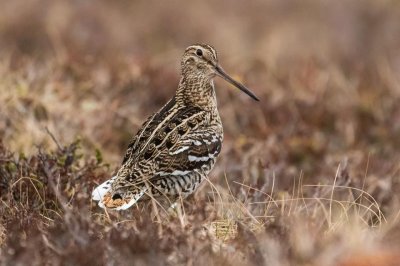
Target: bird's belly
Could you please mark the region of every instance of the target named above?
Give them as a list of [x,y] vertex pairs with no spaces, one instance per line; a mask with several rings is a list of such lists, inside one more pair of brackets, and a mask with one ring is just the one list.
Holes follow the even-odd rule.
[[202,165],[201,168],[188,171],[175,171],[168,175],[162,176],[153,181],[153,186],[152,192],[153,196],[181,196],[185,197],[193,193],[205,178],[206,180],[208,174],[212,169],[215,163],[215,159],[213,159],[208,162]]

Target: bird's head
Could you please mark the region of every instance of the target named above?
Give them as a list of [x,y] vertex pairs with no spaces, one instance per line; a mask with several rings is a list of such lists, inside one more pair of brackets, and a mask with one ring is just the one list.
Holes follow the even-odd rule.
[[259,101],[259,99],[247,88],[242,84],[230,77],[222,68],[218,63],[218,59],[216,51],[213,47],[207,44],[195,44],[188,47],[185,51],[182,58],[181,64],[182,74],[186,76],[202,77],[210,79],[210,80],[217,75],[221,77],[248,95],[255,100]]

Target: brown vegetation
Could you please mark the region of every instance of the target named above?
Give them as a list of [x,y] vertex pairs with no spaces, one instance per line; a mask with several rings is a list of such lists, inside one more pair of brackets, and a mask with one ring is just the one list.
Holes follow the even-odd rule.
[[[179,1],[158,2],[100,1],[96,3],[28,0],[3,2],[0,12],[0,262],[5,265],[79,264],[92,265],[177,265],[370,265],[396,265],[400,248],[400,171],[400,5],[395,1],[323,1],[319,3],[312,1],[203,1],[185,6]],[[148,115],[158,109],[174,94],[179,78],[179,59],[185,47],[196,42],[205,42],[216,46],[222,66],[256,93],[262,101],[256,104],[247,97],[223,82],[216,80],[219,108],[224,126],[225,140],[221,156],[205,185],[184,203],[183,213],[160,224],[151,215],[152,204],[143,203],[125,212],[105,212],[90,201],[90,193],[95,186],[113,174],[118,167],[130,138]]]

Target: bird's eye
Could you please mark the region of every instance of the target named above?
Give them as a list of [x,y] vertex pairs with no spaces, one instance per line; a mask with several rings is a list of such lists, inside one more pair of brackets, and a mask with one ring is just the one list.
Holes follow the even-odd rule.
[[201,49],[197,49],[196,54],[198,56],[202,56],[203,55],[203,51]]

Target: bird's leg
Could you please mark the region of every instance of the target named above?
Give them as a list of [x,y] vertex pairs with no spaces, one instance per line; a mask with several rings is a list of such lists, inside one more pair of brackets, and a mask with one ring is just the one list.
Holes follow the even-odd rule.
[[179,198],[178,200],[171,204],[167,211],[169,212],[167,213],[173,217],[180,217],[178,216],[182,214],[182,212],[181,208],[182,208]]
[[168,209],[168,213],[170,216],[171,217],[178,218],[180,221],[182,227],[185,227],[187,224],[187,217],[186,217],[183,205],[183,200],[187,197],[183,195],[181,195],[176,198],[176,199],[170,206]]

